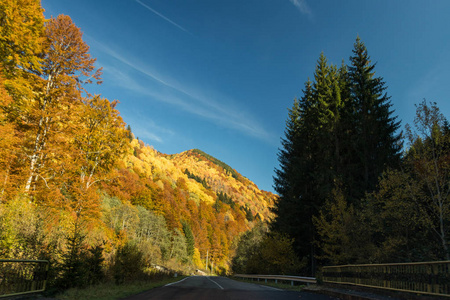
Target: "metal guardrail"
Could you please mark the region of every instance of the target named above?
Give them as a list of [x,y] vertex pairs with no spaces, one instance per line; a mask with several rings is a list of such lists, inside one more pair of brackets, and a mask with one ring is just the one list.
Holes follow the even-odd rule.
[[49,261],[45,260],[16,260],[8,259],[10,260],[0,259],[0,298],[21,295],[39,292],[41,292],[45,290],[47,282],[47,275],[49,267]]
[[293,284],[294,286],[294,282],[300,282],[305,283],[308,285],[312,283],[317,283],[317,282],[316,278],[312,277],[289,276],[287,275],[258,275],[238,274],[234,274],[233,276],[235,277],[242,278],[257,279],[259,282],[259,279],[264,279],[266,283],[268,279],[269,280],[274,280],[277,284],[279,280],[282,281],[290,281],[292,286]]
[[450,261],[441,261],[439,262],[403,263],[389,264],[376,264],[354,265],[332,266],[323,267],[323,280],[325,283],[346,284],[374,288],[397,291],[439,296],[450,297]]

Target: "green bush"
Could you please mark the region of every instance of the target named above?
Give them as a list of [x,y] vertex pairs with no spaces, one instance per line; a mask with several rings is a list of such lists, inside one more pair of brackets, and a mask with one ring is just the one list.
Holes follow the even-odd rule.
[[114,279],[116,284],[122,284],[126,282],[130,282],[141,279],[144,279],[145,275],[144,270],[144,263],[143,254],[135,243],[128,243],[118,249],[114,260],[114,264],[112,268]]

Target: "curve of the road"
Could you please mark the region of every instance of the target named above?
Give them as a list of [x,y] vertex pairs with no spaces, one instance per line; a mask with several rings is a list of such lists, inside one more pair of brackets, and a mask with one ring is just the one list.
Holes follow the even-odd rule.
[[337,299],[328,296],[304,292],[288,291],[266,286],[235,281],[228,278],[220,277],[192,276],[159,288],[153,289],[134,296],[127,297],[123,300],[160,300],[164,299],[177,300],[235,300],[299,300],[326,300]]

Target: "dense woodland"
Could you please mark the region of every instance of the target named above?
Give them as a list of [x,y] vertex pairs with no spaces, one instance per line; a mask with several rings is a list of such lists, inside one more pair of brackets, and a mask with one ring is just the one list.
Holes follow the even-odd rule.
[[162,154],[133,136],[130,127],[125,124],[116,108],[117,102],[89,93],[90,85],[101,83],[101,69],[95,68],[95,59],[89,53],[89,47],[83,40],[82,33],[69,16],[62,15],[46,20],[39,0],[0,0],[0,9],[0,258],[29,259],[48,259],[51,263],[51,280],[54,287],[84,286],[102,280],[113,280],[118,283],[150,277],[163,267],[178,272],[193,273],[197,269],[219,273],[227,273],[240,235],[261,221],[268,220],[272,214],[270,210],[276,198],[274,194],[259,190],[256,185],[224,163],[199,150],[192,150],[173,155]]
[[[238,272],[271,272],[280,271],[279,265],[270,264],[257,268],[253,263],[254,259],[267,253],[268,240],[282,236],[287,250],[291,244],[296,257],[289,262],[279,262],[284,273],[297,272],[304,274],[314,274],[319,267],[324,265],[432,261],[450,259],[450,125],[435,103],[424,101],[416,105],[414,124],[406,126],[404,132],[400,131],[400,122],[395,115],[382,78],[375,75],[375,65],[371,61],[364,44],[358,36],[348,65],[343,64],[339,67],[328,63],[323,52],[319,57],[314,74],[314,79],[306,81],[302,98],[295,100],[287,118],[285,134],[279,154],[280,165],[274,178],[274,187],[280,197],[274,208],[275,217],[270,226],[271,232],[263,231],[257,227],[245,235],[238,249],[234,267]],[[286,250],[286,257],[292,253]]]
[[118,283],[152,276],[158,266],[188,273],[207,268],[217,273],[239,272],[245,273],[313,274],[320,266],[332,264],[450,260],[450,200],[450,125],[434,103],[425,101],[418,104],[414,123],[402,130],[394,111],[383,78],[375,76],[375,68],[362,41],[358,37],[348,64],[337,66],[329,64],[324,54],[320,54],[312,80],[306,81],[301,99],[295,99],[289,112],[279,154],[279,167],[275,170],[274,187],[279,196],[259,190],[256,185],[223,162],[197,149],[173,155],[162,154],[135,137],[116,109],[118,103],[90,93],[90,84],[101,84],[101,69],[97,69],[80,30],[69,17],[63,15],[46,20],[39,0],[0,0],[0,258],[31,259],[49,259],[52,267],[50,273],[53,287],[83,286],[103,280],[113,280]]

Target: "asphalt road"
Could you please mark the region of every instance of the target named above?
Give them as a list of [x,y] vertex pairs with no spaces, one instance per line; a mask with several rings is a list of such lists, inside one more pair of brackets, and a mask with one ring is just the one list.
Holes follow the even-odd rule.
[[215,300],[294,300],[326,300],[337,299],[328,296],[304,292],[288,291],[260,285],[235,281],[227,278],[219,277],[193,276],[165,286],[147,291],[136,295],[125,298],[124,300],[148,300],[152,299],[159,300],[166,299],[175,300],[179,299],[186,300],[206,300],[210,299]]

